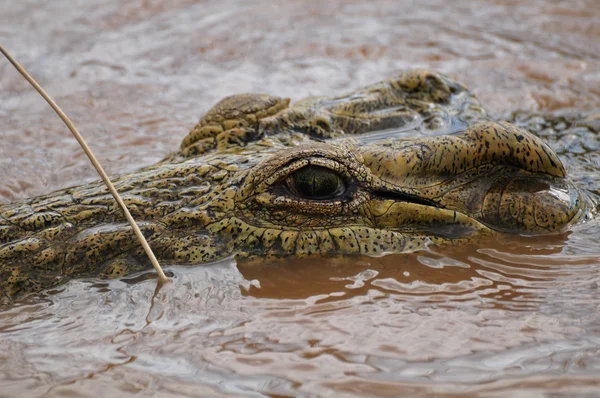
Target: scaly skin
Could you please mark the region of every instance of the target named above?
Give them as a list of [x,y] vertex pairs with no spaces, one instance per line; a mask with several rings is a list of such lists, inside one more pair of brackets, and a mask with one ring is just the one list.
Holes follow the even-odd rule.
[[[233,255],[241,258],[341,253],[377,254],[417,250],[429,244],[461,243],[495,231],[533,233],[558,232],[591,215],[594,205],[591,195],[572,186],[558,157],[543,141],[513,125],[489,120],[473,95],[458,83],[431,71],[413,70],[339,98],[309,98],[289,107],[289,100],[266,95],[246,94],[225,98],[209,111],[184,139],[180,150],[156,165],[114,179],[115,184],[162,264],[200,264]],[[51,287],[75,276],[119,277],[150,266],[118,206],[100,181],[28,200],[0,206],[0,296],[10,297]],[[313,196],[298,193],[301,177],[297,170],[316,170],[325,173],[338,191],[328,197],[314,197],[324,177],[309,177],[307,186]],[[420,137],[398,138],[409,133],[419,133]]]

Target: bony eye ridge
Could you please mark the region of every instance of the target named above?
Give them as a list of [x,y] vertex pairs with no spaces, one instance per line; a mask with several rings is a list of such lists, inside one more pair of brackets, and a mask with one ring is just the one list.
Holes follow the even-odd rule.
[[300,168],[289,175],[286,179],[286,184],[291,193],[302,198],[317,200],[333,199],[342,195],[346,189],[343,179],[335,172],[325,167],[311,165]]

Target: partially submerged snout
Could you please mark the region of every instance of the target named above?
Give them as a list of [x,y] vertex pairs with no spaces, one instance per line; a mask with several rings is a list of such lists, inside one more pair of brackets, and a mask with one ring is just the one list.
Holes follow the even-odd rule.
[[[443,215],[450,217],[453,212],[475,220],[494,230],[521,233],[559,232],[578,220],[584,213],[587,198],[567,179],[564,167],[555,153],[537,137],[508,123],[483,122],[476,124],[461,134],[455,135],[408,139],[397,141],[389,140],[357,148],[364,159],[365,164],[381,182],[389,196],[405,195],[403,201],[431,208],[426,218],[436,219]],[[389,227],[389,220],[384,224]]]

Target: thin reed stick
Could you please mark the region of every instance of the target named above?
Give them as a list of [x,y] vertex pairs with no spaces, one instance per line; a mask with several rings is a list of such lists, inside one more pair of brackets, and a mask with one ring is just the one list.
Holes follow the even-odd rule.
[[112,195],[122,209],[128,221],[158,274],[160,281],[164,283],[169,281],[168,280],[149,245],[114,186],[98,161],[70,119],[42,88],[35,80],[8,52],[0,43],[0,51],[23,76],[37,91],[41,95],[64,122],[77,140],[99,174]]

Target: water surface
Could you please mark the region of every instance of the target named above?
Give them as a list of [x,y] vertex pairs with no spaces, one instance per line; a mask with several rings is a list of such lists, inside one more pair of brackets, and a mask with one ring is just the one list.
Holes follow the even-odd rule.
[[[600,389],[600,223],[592,222],[549,237],[503,237],[472,246],[440,249],[378,258],[358,257],[284,261],[278,264],[237,264],[232,259],[201,267],[169,267],[175,282],[158,290],[151,272],[116,281],[76,280],[55,290],[0,310],[0,396],[267,396],[397,396],[401,395],[460,396],[595,396]],[[37,1],[3,3],[0,15],[0,41],[24,64],[74,120],[110,173],[128,172],[157,161],[176,148],[197,119],[223,96],[244,92],[265,92],[297,100],[308,95],[337,95],[383,79],[409,67],[429,67],[446,73],[470,86],[493,117],[512,119],[542,136],[557,150],[577,184],[594,190],[600,187],[599,115],[600,100],[600,7],[595,0],[583,1],[363,1],[201,1]],[[98,178],[66,128],[7,62],[0,62],[0,116],[3,137],[0,144],[1,202],[29,197]]]

